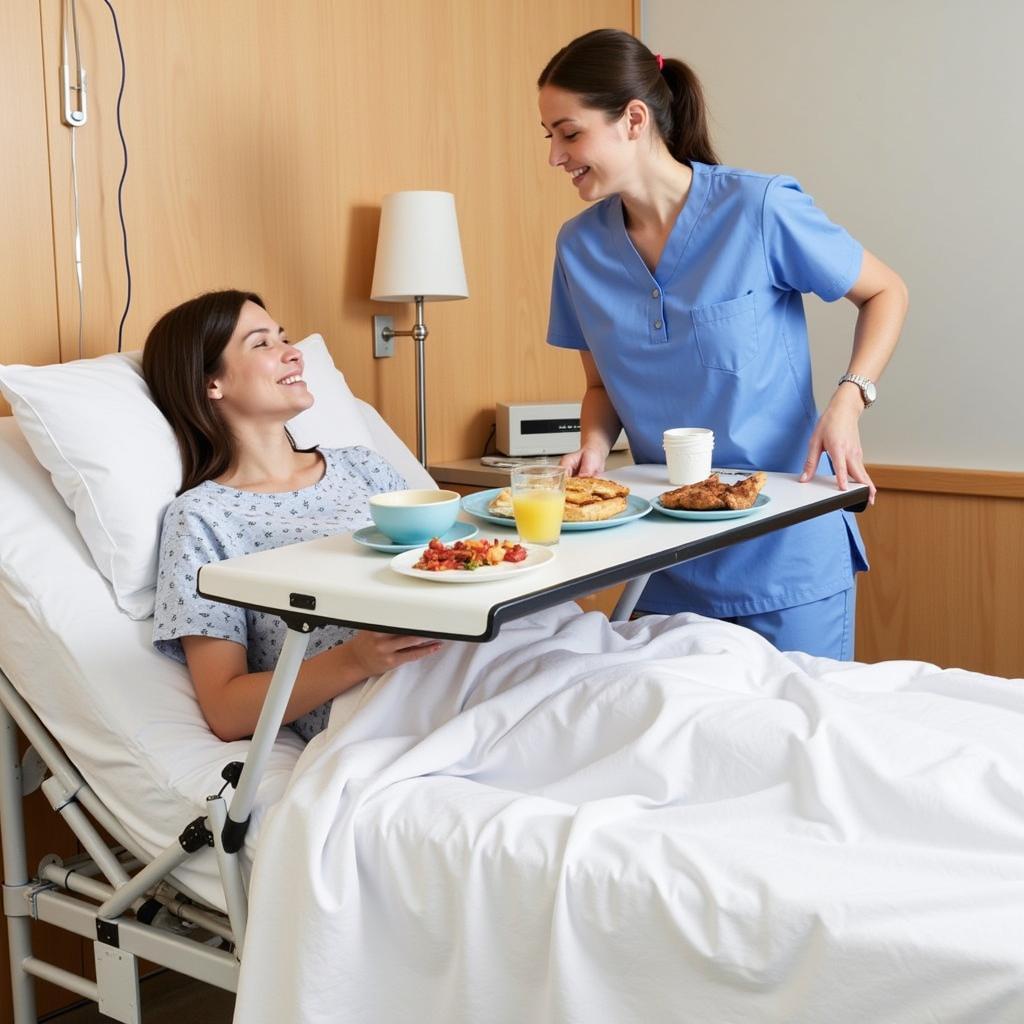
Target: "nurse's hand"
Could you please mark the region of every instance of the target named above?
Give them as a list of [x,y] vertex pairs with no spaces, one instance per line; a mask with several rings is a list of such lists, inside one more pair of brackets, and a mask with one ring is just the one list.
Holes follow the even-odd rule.
[[831,459],[839,490],[847,490],[849,480],[869,485],[869,504],[875,504],[876,489],[864,465],[858,425],[859,418],[864,409],[859,390],[853,386],[839,388],[820,419],[809,443],[808,454],[799,482],[807,482],[815,475],[822,453],[826,452]]
[[563,456],[560,461],[561,465],[566,468],[571,476],[599,476],[604,472],[607,453],[597,449],[585,447]]

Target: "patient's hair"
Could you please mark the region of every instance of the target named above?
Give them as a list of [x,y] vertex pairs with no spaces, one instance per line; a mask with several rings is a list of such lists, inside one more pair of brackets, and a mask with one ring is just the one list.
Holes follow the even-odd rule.
[[659,67],[659,58],[645,45],[629,33],[612,29],[598,29],[576,38],[560,50],[548,61],[537,82],[538,89],[549,85],[578,95],[584,107],[604,111],[610,121],[621,117],[630,101],[637,99],[647,104],[659,133],[673,157],[678,161],[688,164],[693,160],[709,164],[720,163],[711,144],[706,107],[699,79],[690,67],[678,59],[663,58]]
[[256,294],[233,289],[203,294],[176,307],[163,315],[149,332],[143,353],[143,373],[154,400],[173,428],[181,453],[183,473],[179,494],[226,472],[233,459],[235,444],[227,425],[217,413],[207,394],[208,380],[219,372],[222,354],[236,327],[243,306],[248,301],[265,308],[263,300]]

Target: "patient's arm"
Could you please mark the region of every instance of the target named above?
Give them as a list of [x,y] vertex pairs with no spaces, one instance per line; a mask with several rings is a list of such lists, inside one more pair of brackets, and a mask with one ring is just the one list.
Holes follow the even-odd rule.
[[[180,639],[202,712],[212,731],[223,741],[252,736],[272,677],[272,672],[248,672],[245,646],[229,640],[200,636],[187,636]],[[348,641],[303,662],[286,709],[284,721],[289,723],[371,676],[380,674],[403,663],[424,657],[440,648],[440,643],[417,637],[359,631]]]

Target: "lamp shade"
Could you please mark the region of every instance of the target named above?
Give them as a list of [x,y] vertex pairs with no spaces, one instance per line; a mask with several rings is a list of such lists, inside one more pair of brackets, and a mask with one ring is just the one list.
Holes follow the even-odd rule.
[[377,301],[409,302],[421,295],[425,300],[440,301],[468,298],[468,293],[461,250],[454,198],[451,193],[438,191],[400,191],[383,198],[371,295]]

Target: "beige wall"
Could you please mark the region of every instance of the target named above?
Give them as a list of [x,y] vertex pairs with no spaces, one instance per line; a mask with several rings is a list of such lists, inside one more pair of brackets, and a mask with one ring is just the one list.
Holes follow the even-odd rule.
[[[1005,0],[973,5],[928,0],[872,1],[855,7],[805,0],[769,4],[747,0],[711,5],[670,0],[644,0],[638,19],[641,37],[654,49],[689,61],[705,83],[719,156],[728,164],[795,175],[822,208],[904,276],[911,291],[911,310],[900,346],[880,385],[880,400],[861,420],[865,454],[880,490],[878,504],[860,518],[873,570],[859,581],[857,655],[862,660],[910,658],[1011,676],[1024,676],[1024,590],[1024,403],[1020,399],[1024,354],[1017,297],[1024,215],[1024,141],[1021,136],[1018,41],[1024,34],[1024,6]],[[819,405],[824,407],[850,355],[855,311],[847,301],[825,304],[810,296],[806,304]]]
[[[720,157],[729,164],[795,175],[828,213],[904,276],[911,291],[911,310],[901,346],[880,386],[881,401],[862,421],[867,456],[875,462],[1015,471],[1024,470],[1024,404],[1020,397],[1024,366],[1018,278],[1024,261],[1021,233],[1024,222],[1024,135],[1021,131],[1020,39],[1024,38],[1024,5],[1008,0],[972,4],[931,0],[871,0],[855,7],[816,0],[735,0],[717,5],[671,0],[643,0],[641,35],[650,46],[691,62],[708,88]],[[849,356],[854,311],[848,303],[827,304],[808,300],[819,403],[826,401]]]

